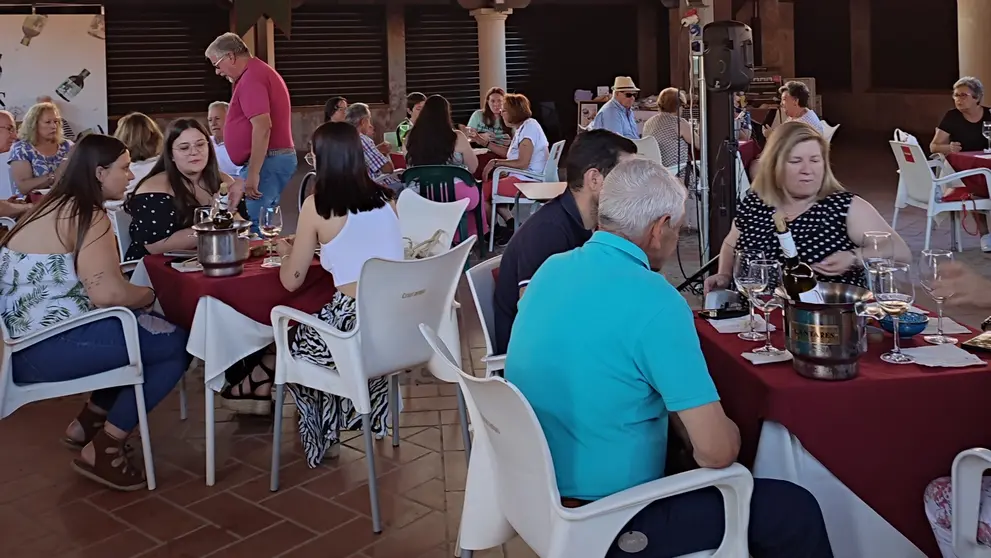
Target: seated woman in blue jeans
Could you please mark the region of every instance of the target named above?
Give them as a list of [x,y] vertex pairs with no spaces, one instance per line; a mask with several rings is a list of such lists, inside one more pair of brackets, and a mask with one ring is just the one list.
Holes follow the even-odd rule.
[[[131,285],[121,274],[116,243],[103,202],[121,198],[132,176],[128,151],[117,138],[95,134],[86,136],[76,146],[64,174],[38,206],[22,219],[0,243],[0,308],[6,329],[15,340],[96,308],[121,306],[138,311],[139,339],[144,375],[143,393],[149,410],[158,404],[177,384],[190,362],[185,350],[187,334],[165,321],[146,312],[156,300],[153,289]],[[117,490],[136,490],[146,486],[143,470],[131,463],[124,447],[125,439],[138,423],[135,394],[131,386],[98,390],[67,429],[63,443],[82,452],[72,465],[78,473]],[[18,352],[12,358],[15,383],[20,384],[66,381],[125,366],[129,361],[120,320],[108,318],[72,329]]]

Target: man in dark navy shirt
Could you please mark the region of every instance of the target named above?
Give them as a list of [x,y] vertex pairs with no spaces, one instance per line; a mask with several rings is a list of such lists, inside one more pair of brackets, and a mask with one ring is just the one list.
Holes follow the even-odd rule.
[[495,317],[495,350],[497,354],[504,354],[509,343],[510,334],[517,312],[517,304],[533,274],[550,256],[582,246],[591,236],[598,218],[598,201],[604,178],[619,162],[636,154],[636,145],[630,140],[607,130],[592,130],[579,135],[570,149],[567,160],[568,187],[564,193],[544,206],[522,225],[505,250],[501,262],[494,295]]

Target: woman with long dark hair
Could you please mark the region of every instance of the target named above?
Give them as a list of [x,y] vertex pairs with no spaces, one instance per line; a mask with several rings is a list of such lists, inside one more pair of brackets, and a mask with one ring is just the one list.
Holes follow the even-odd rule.
[[[83,138],[75,147],[63,175],[35,209],[21,219],[9,234],[0,241],[0,282],[3,325],[15,340],[97,308],[121,306],[138,311],[138,332],[144,376],[143,392],[148,409],[153,408],[175,387],[190,362],[185,350],[187,334],[161,319],[146,313],[156,301],[154,289],[131,285],[120,272],[116,241],[103,203],[122,197],[132,176],[129,167],[131,159],[123,143],[110,136],[92,134]],[[134,390],[131,386],[98,390],[67,429],[62,443],[82,453],[71,465],[81,474],[116,490],[135,490],[147,486],[142,471],[131,462],[124,441],[138,423]],[[12,355],[15,384],[28,384],[73,380],[128,365],[129,359],[121,322],[109,317],[68,330]]]
[[461,127],[470,140],[488,149],[500,157],[506,157],[512,136],[512,129],[503,122],[502,115],[506,93],[502,87],[492,87],[487,92],[481,109],[475,111],[471,116],[466,127]]
[[[279,274],[286,290],[294,291],[303,284],[316,250],[322,267],[333,275],[336,291],[331,301],[315,315],[346,333],[356,326],[356,300],[359,276],[364,263],[371,258],[403,260],[404,248],[392,191],[374,182],[368,175],[358,131],[350,124],[330,122],[322,125],[313,133],[312,150],[315,167],[314,193],[305,200],[301,210],[293,245],[283,238],[276,246],[284,261]],[[361,430],[362,420],[350,400],[311,389],[289,384],[300,413],[299,424],[301,439],[309,465],[315,467],[327,452],[333,458],[339,453],[339,430]],[[334,370],[335,362],[321,336],[309,326],[296,326],[290,334],[290,348],[294,356]],[[388,384],[386,377],[370,381],[372,432],[383,438],[389,423]]]
[[170,123],[167,129],[165,143],[162,153],[155,165],[129,196],[124,208],[133,218],[130,226],[131,244],[125,255],[126,260],[136,260],[150,253],[159,254],[171,251],[195,249],[197,240],[192,234],[193,216],[195,207],[211,206],[222,182],[231,188],[231,204],[236,208],[241,196],[240,182],[221,172],[208,132],[200,122],[191,118],[181,118]]
[[[416,123],[408,134],[406,160],[409,167],[421,165],[448,165],[461,166],[473,174],[478,166],[478,160],[466,135],[453,127],[450,104],[443,96],[433,95],[426,100]],[[468,185],[458,179],[455,183],[455,199],[470,199],[466,211],[470,213],[475,209],[480,201],[481,195],[479,188]],[[469,234],[477,234],[474,220],[469,218]],[[411,185],[417,192],[419,185]]]

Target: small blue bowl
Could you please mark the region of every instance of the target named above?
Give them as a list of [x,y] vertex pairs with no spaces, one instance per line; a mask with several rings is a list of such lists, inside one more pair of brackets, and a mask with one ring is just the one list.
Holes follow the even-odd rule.
[[[916,335],[920,333],[927,327],[929,318],[927,315],[915,312],[909,312],[899,317],[899,334],[900,338],[908,338]],[[893,325],[892,318],[886,315],[880,322],[881,327],[889,333],[893,333]]]

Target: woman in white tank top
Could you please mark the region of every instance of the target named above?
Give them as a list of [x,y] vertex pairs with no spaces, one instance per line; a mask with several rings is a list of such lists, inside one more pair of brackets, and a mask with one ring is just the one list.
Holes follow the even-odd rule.
[[[280,272],[282,284],[291,292],[303,284],[315,251],[319,250],[321,265],[333,275],[336,292],[332,300],[315,315],[344,332],[355,328],[357,284],[363,264],[371,258],[404,259],[404,248],[392,192],[369,179],[357,130],[349,124],[329,122],[322,125],[313,133],[312,148],[316,163],[313,194],[304,201],[293,243],[283,240],[276,246],[283,261]],[[339,430],[361,430],[361,419],[350,400],[308,388],[290,384],[300,415],[299,427],[301,439],[309,465],[315,467],[327,452],[333,458],[339,453]],[[290,348],[294,356],[330,368],[336,366],[333,357],[319,335],[309,326],[296,326],[290,334]],[[389,421],[388,382],[383,378],[370,381],[372,432],[383,438]]]

